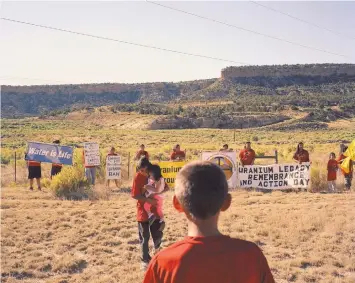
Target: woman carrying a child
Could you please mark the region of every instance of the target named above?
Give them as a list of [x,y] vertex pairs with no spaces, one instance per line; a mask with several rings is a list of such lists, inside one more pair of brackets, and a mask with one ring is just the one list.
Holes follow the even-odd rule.
[[139,238],[142,253],[141,260],[141,267],[144,271],[146,269],[151,259],[149,252],[149,241],[151,235],[153,239],[155,252],[160,251],[163,234],[163,230],[165,226],[162,209],[163,203],[163,197],[161,194],[168,188],[162,176],[160,167],[156,165],[152,165],[147,158],[141,158],[138,163],[138,171],[133,181],[131,196],[137,200],[137,215]]

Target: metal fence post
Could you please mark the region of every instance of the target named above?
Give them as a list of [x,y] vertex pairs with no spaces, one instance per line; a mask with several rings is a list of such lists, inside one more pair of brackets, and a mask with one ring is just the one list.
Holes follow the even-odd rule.
[[128,152],[128,170],[127,168],[128,174],[128,181],[130,177],[130,152]]
[[15,171],[14,178],[16,184],[17,178],[17,155],[15,150],[14,157],[15,161],[14,166]]
[[278,164],[278,152],[279,151],[275,150],[275,156],[276,164]]

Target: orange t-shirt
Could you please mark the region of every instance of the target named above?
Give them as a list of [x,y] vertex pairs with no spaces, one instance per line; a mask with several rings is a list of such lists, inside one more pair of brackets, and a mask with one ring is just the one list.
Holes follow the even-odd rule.
[[328,163],[327,167],[328,173],[327,179],[328,181],[332,181],[336,180],[336,174],[338,166],[338,162],[335,160],[329,160]]
[[41,166],[41,162],[40,162],[29,160],[28,162],[28,166],[35,167]]
[[[138,171],[133,181],[132,189],[131,192],[131,196],[134,197],[143,195],[143,188],[148,182],[148,176],[145,175]],[[144,203],[146,202],[141,201],[137,201],[137,221],[141,222],[145,222],[148,221],[148,215],[146,211],[144,209]]]
[[254,243],[221,235],[222,236],[202,237],[187,237],[183,240],[163,250],[152,259],[150,263],[144,279],[144,283],[247,283],[275,283],[266,259],[260,249]]
[[303,162],[307,162],[311,161],[309,159],[309,154],[307,150],[302,150],[302,151],[298,153],[296,152],[293,157],[296,160],[303,163]]
[[[350,171],[351,172],[347,173],[341,168],[341,170],[343,174],[343,175],[347,175],[352,174],[353,170],[353,162],[354,161],[350,160]],[[346,157],[345,155],[341,154],[337,160],[339,164],[341,164],[343,159],[347,158]]]
[[173,151],[171,154],[170,159],[172,160],[176,160],[177,158],[181,158],[181,159],[185,158],[185,152],[183,151]]
[[247,150],[249,149],[244,149],[240,151],[239,156],[240,159],[243,165],[252,165],[253,161],[255,158],[255,151],[253,149]]

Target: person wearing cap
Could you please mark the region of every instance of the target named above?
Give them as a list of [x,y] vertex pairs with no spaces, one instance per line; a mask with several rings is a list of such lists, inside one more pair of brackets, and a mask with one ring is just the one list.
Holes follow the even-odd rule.
[[186,155],[184,151],[181,151],[180,146],[178,143],[173,149],[173,150],[170,156],[170,160],[173,161],[180,161],[185,160]]
[[254,165],[255,158],[256,156],[255,152],[251,147],[251,142],[246,142],[244,149],[240,151],[239,156],[240,161],[242,165],[242,166],[249,165]]
[[[63,165],[59,163],[52,163],[51,172],[51,177],[50,177],[52,180],[52,177],[60,173],[62,169],[62,167]],[[55,144],[59,145],[60,143],[60,141],[59,140],[55,140],[54,142],[53,140],[53,144]]]

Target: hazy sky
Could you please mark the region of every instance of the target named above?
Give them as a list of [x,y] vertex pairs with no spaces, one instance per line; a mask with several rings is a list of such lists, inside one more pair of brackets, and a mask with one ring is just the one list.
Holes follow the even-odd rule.
[[[346,55],[354,58],[344,58],[295,46],[200,19],[144,2],[61,2],[2,2],[0,12],[2,17],[107,37],[170,49],[255,64],[334,63],[355,63],[355,39],[350,39],[345,36],[338,36],[265,9],[250,2],[161,2],[167,5],[249,29],[268,34],[306,45]],[[222,68],[237,64],[175,54],[124,44],[38,28],[0,20],[0,43],[1,58],[0,79],[1,84],[27,84],[124,82],[178,81],[219,77]],[[348,35],[355,38],[355,2],[262,2],[266,5],[301,18]]]

